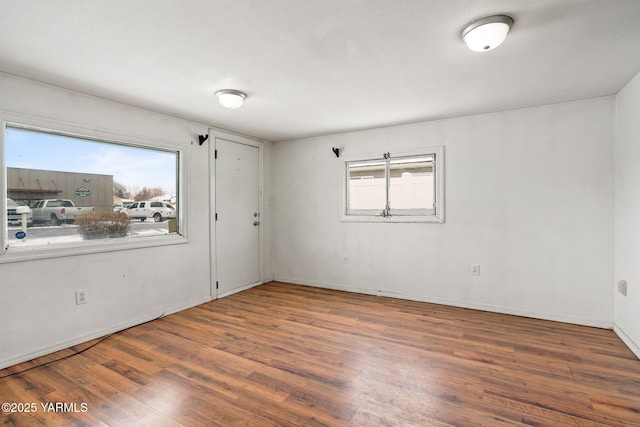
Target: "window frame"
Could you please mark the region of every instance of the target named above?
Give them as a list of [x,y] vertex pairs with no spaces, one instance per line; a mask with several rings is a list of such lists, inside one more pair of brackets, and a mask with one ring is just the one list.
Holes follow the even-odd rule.
[[[348,165],[351,163],[357,163],[363,165],[369,164],[373,165],[384,164],[386,172],[386,159],[380,158],[375,159],[357,160],[350,161],[350,160],[344,162],[344,171],[345,185],[344,190],[346,193],[344,197],[344,209],[345,215],[356,216],[374,216],[380,214],[380,209],[349,209],[349,202],[348,204],[349,194],[348,186],[349,178],[348,179],[349,171]],[[385,171],[385,186],[388,187],[389,179]],[[385,206],[386,204],[386,196],[385,198]]]
[[[437,146],[420,149],[371,154],[344,156],[341,160],[341,189],[340,220],[346,222],[376,222],[407,223],[424,222],[445,223],[444,176],[445,163],[444,146]],[[349,193],[348,187],[349,181],[349,164],[358,163],[373,163],[386,162],[385,171],[385,202],[389,201],[390,181],[390,165],[393,160],[404,159],[422,156],[434,156],[434,204],[433,213],[425,213],[425,209],[395,209],[391,206],[386,205],[383,209],[349,209],[348,201]],[[386,215],[381,215],[384,210]]]
[[[4,263],[40,259],[52,258],[162,246],[188,243],[188,225],[185,198],[187,185],[185,168],[187,150],[173,141],[93,129],[77,125],[1,111],[0,120],[0,190],[4,195],[0,200],[0,264]],[[7,127],[15,128],[91,141],[137,148],[164,151],[176,154],[176,191],[179,202],[176,212],[179,233],[156,236],[150,236],[120,239],[89,240],[85,241],[50,245],[19,247],[8,247],[8,229],[6,209],[7,182],[5,150]]]

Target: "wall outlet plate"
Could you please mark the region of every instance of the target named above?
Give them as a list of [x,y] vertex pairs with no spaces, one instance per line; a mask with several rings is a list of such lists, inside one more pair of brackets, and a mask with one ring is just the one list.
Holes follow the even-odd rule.
[[627,296],[627,281],[625,280],[620,280],[617,285],[618,285],[618,292],[624,296]]
[[480,265],[478,264],[475,264],[471,265],[471,275],[474,276],[479,276],[480,274]]
[[87,290],[78,290],[75,292],[76,300],[76,305],[84,304],[87,303]]

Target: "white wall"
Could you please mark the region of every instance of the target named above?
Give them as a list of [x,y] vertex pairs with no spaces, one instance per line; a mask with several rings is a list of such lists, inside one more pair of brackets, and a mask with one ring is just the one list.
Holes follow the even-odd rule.
[[[611,328],[613,320],[613,171],[614,97],[608,97],[569,103],[305,139],[274,144],[274,273],[277,280],[456,305]],[[343,163],[332,154],[331,147],[341,147],[344,155],[390,152],[444,144],[446,159],[446,223],[406,224],[351,223],[339,222],[341,170]],[[481,276],[470,276],[470,264],[481,264]]]
[[[614,97],[335,135],[274,144],[265,143],[264,280],[274,276],[279,280],[472,307],[610,328],[614,319],[614,208]],[[0,117],[6,113],[70,124],[99,132],[167,141],[187,153],[185,166],[187,187],[184,195],[190,234],[186,244],[0,264],[0,368],[210,299],[209,147],[190,143],[207,131],[207,126],[0,74]],[[446,146],[447,223],[393,224],[347,223],[339,222],[341,161],[329,149],[340,146],[344,155],[411,149],[437,145]],[[638,283],[638,269],[634,262],[640,246],[628,238],[640,232],[640,199],[632,193],[636,180],[638,125],[633,116],[640,108],[640,85],[638,77],[618,96],[616,195],[616,278],[629,280],[629,297],[615,296],[615,324],[636,342],[640,342]],[[76,307],[73,293],[79,288],[89,289],[89,304]],[[468,269],[475,263],[481,264],[481,277],[472,277]]]
[[[79,127],[94,135],[106,134],[162,141],[186,152],[184,167],[186,186],[182,199],[188,222],[188,242],[183,244],[25,261],[0,263],[0,368],[113,331],[210,300],[211,296],[210,247],[211,220],[209,213],[210,206],[209,143],[199,147],[196,135],[208,133],[207,126],[127,106],[15,77],[0,74],[0,119],[17,115],[33,120]],[[85,305],[75,306],[75,289],[87,289],[89,302]],[[271,250],[265,250],[265,270],[270,280],[272,270]],[[266,166],[270,168],[271,144],[265,143]],[[268,168],[266,184],[270,184],[271,172]],[[270,212],[266,211],[264,221],[269,221]],[[271,242],[265,240],[265,248],[271,248]]]
[[616,104],[615,171],[615,281],[626,280],[628,288],[626,297],[615,291],[615,330],[639,358],[640,355],[640,184],[640,73],[617,95]]

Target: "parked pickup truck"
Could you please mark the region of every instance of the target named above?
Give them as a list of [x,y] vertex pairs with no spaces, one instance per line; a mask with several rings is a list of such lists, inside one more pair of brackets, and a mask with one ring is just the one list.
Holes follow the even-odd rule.
[[[19,211],[19,206],[16,202],[9,198],[7,198],[7,217],[9,225],[22,225],[22,215]],[[22,207],[28,209],[27,214],[27,227],[31,227],[33,223],[33,215],[31,209],[27,206]]]
[[94,207],[76,207],[72,201],[67,199],[47,199],[38,201],[36,205],[32,208],[33,214],[33,223],[49,223],[52,225],[59,225],[64,222],[67,223],[73,223],[76,216],[93,211],[94,211]]

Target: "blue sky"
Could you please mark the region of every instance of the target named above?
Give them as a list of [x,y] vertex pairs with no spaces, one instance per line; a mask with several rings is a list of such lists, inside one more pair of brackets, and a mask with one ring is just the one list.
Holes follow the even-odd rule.
[[169,194],[176,195],[176,154],[157,150],[136,148],[113,144],[88,141],[79,139],[8,128],[5,147],[5,163],[7,167],[12,167],[36,169],[113,175],[114,180],[124,185],[131,190],[138,190],[144,187],[161,187]]

